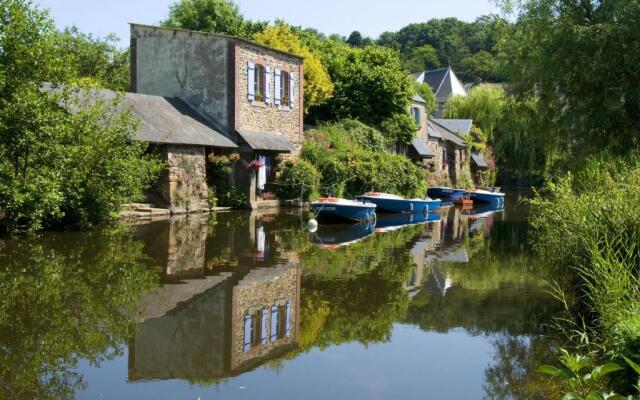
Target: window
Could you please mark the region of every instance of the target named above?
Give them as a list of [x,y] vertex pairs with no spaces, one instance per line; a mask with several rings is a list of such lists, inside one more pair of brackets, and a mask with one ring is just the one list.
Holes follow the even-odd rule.
[[290,98],[290,74],[285,71],[281,71],[280,84],[281,104],[289,106]]
[[420,109],[417,107],[412,107],[411,109],[411,113],[417,125],[420,126],[421,124],[421,116]]
[[448,168],[448,162],[446,149],[443,149],[442,152],[442,169],[445,170]]
[[256,63],[254,71],[254,85],[255,101],[265,101],[265,91],[266,87],[265,82],[265,67]]

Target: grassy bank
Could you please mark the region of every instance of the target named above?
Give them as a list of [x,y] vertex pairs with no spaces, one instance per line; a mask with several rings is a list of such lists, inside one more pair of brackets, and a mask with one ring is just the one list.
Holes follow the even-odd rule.
[[[534,244],[537,251],[545,258],[557,265],[571,269],[575,277],[573,292],[575,301],[570,308],[572,315],[565,323],[567,332],[581,333],[575,337],[582,337],[582,343],[589,343],[588,349],[583,348],[579,351],[597,352],[596,358],[618,361],[623,366],[622,355],[640,361],[640,280],[638,276],[640,267],[640,157],[632,156],[624,159],[601,156],[582,163],[573,173],[549,183],[532,201],[533,224],[535,232]],[[613,383],[615,389],[625,392],[631,391],[636,377],[630,372],[626,377],[619,373]]]

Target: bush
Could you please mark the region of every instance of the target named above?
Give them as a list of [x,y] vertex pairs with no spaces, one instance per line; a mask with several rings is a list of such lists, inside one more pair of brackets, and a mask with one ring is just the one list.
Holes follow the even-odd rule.
[[300,199],[307,202],[313,194],[317,193],[320,182],[319,174],[315,167],[310,162],[300,159],[298,160],[288,160],[282,163],[279,168],[279,174],[276,183],[276,192],[279,198],[284,199]]
[[303,144],[302,158],[310,162],[320,172],[320,195],[353,196],[369,191],[383,191],[408,196],[424,196],[426,190],[424,170],[403,156],[388,154],[386,138],[379,131],[356,120],[347,119],[335,123],[327,124],[306,132],[307,141]]
[[615,358],[623,355],[636,359],[640,359],[640,320],[637,316],[640,309],[640,224],[638,217],[640,210],[640,158],[634,157],[623,161],[605,157],[586,161],[576,173],[549,183],[543,192],[538,194],[532,202],[535,237],[534,246],[542,256],[558,265],[570,267],[577,277],[576,292],[586,310],[575,318],[590,322],[594,339],[607,350],[609,356]]

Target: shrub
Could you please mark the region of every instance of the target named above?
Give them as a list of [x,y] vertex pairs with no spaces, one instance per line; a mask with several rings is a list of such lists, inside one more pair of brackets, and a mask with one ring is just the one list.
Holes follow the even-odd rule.
[[591,324],[593,338],[608,351],[608,356],[615,358],[624,355],[636,359],[640,358],[640,320],[637,316],[640,309],[640,224],[638,217],[640,210],[640,158],[634,157],[623,161],[604,157],[587,161],[576,173],[549,183],[543,192],[538,194],[532,201],[533,216],[532,221],[535,233],[534,247],[542,256],[558,265],[570,267],[577,277],[576,291],[583,306],[577,308],[585,310],[576,319],[585,320]]
[[320,182],[319,174],[315,167],[309,162],[300,158],[299,160],[288,160],[282,163],[279,168],[279,174],[276,183],[276,191],[279,198],[284,199],[300,199],[304,201],[308,201],[312,194],[317,193]]

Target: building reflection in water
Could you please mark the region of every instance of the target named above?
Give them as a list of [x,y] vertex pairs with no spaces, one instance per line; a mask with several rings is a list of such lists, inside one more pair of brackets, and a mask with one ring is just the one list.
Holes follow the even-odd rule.
[[[142,296],[135,338],[130,342],[129,357],[129,381],[176,379],[210,382],[252,369],[295,348],[299,331],[300,269],[296,258],[278,250],[280,238],[276,227],[269,225],[275,220],[266,214],[243,215],[243,224],[232,223],[234,230],[228,230],[225,224],[211,224],[207,216],[193,216],[138,225],[139,236],[144,242],[153,265],[162,267],[163,285],[157,290]],[[225,231],[224,235],[215,235],[217,230]],[[236,246],[246,246],[241,252]],[[242,254],[237,259],[230,254]]]

